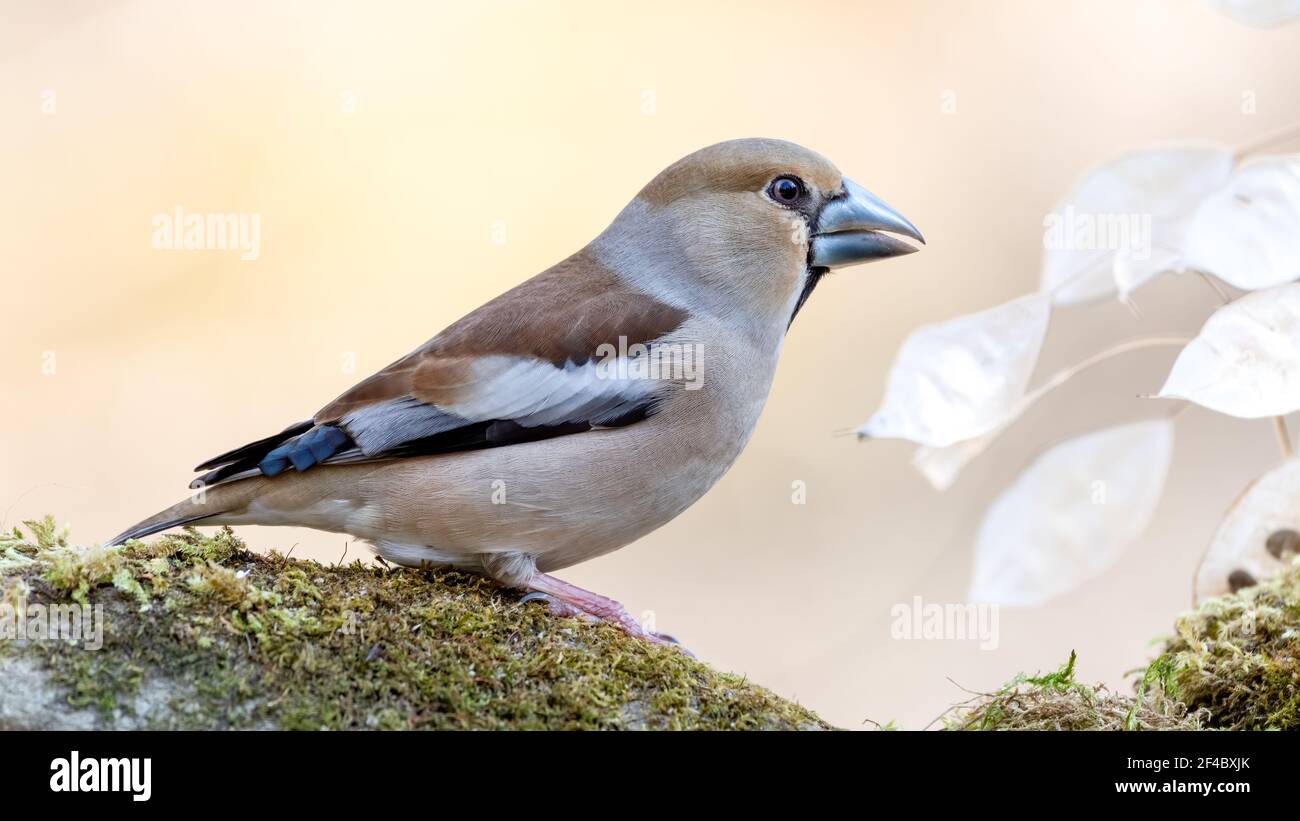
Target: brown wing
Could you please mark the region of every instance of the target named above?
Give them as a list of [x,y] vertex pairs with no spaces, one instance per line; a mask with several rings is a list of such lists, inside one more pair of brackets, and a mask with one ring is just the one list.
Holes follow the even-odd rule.
[[493,355],[529,358],[561,368],[567,363],[581,365],[594,356],[600,344],[618,345],[622,336],[627,345],[649,343],[678,327],[686,318],[685,312],[633,289],[582,251],[483,305],[410,354],[354,386],[318,412],[313,419],[320,424],[333,423],[366,406],[409,396],[435,404],[453,404],[458,390],[472,381],[468,371],[476,359]]
[[636,290],[598,264],[584,250],[477,309],[410,354],[354,386],[319,411],[310,421],[200,465],[210,472],[195,483],[206,485],[251,475],[275,475],[291,466],[301,471],[319,463],[354,462],[504,445],[632,422],[648,415],[662,386],[651,381],[597,378],[592,361],[601,345],[651,344],[686,321],[686,313]]

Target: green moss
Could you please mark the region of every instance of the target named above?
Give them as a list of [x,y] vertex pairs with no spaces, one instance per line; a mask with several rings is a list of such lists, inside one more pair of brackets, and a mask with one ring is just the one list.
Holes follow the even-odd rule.
[[62,547],[51,549],[40,555],[44,569],[44,580],[57,592],[69,595],[75,601],[85,605],[90,589],[106,584],[113,584],[115,579],[122,578],[125,584],[123,573],[129,576],[130,572],[125,566],[126,559],[121,548],[104,548],[96,546],[83,549],[72,547]]
[[27,542],[19,528],[14,528],[13,532],[0,534],[0,574],[24,568],[34,561],[33,556],[37,549]]
[[1101,687],[1082,686],[1073,680],[1074,657],[1056,673],[1035,677],[1019,676],[995,693],[983,694],[955,708],[945,723],[955,729],[1224,729],[1243,730],[1300,729],[1300,563],[1298,559],[1288,569],[1266,582],[1210,600],[1176,618],[1174,636],[1164,641],[1162,652],[1146,668],[1136,671],[1133,695],[1111,693]]
[[1232,729],[1300,729],[1300,565],[1295,564],[1269,581],[1203,603],[1198,609],[1179,616],[1174,634],[1147,673],[1169,696],[1180,699],[1190,707],[1206,710],[1212,727]]
[[1203,717],[1199,712],[1189,712],[1186,706],[1140,685],[1133,696],[1114,693],[1101,685],[1088,685],[1075,680],[1076,655],[1072,650],[1068,660],[1053,672],[1031,676],[1019,674],[994,693],[980,694],[953,709],[944,719],[945,728],[952,730],[1126,730],[1201,729]]
[[[630,638],[610,625],[552,617],[541,604],[520,605],[517,595],[472,575],[362,565],[331,566],[249,553],[227,528],[209,537],[192,531],[113,549],[70,547],[48,520],[0,543],[1,555],[24,559],[0,565],[7,597],[41,603],[76,601],[105,607],[104,647],[97,651],[62,642],[0,643],[0,664],[34,664],[69,709],[89,711],[96,725],[183,728],[272,727],[299,729],[414,729],[827,728],[814,714],[734,675],[720,673],[674,650]],[[0,719],[22,713],[15,693],[0,691]]]

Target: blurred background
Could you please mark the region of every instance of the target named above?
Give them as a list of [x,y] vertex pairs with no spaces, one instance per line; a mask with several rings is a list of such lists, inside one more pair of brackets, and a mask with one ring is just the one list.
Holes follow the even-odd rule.
[[[1151,530],[1111,571],[1039,609],[1001,611],[998,649],[981,651],[978,641],[891,639],[891,606],[964,600],[974,531],[987,504],[1048,443],[1102,426],[1170,411],[1138,396],[1158,390],[1176,349],[1144,351],[1095,369],[1042,401],[945,493],[935,492],[908,464],[913,445],[841,436],[876,409],[896,347],[915,326],[992,306],[1036,287],[1045,215],[1084,171],[1126,149],[1187,138],[1239,145],[1300,119],[1300,28],[1250,29],[1193,0],[662,3],[636,10],[601,2],[351,3],[4,2],[0,4],[0,265],[5,311],[0,326],[0,514],[6,527],[48,512],[72,526],[74,541],[99,541],[184,496],[192,465],[300,419],[483,302],[584,245],[661,168],[698,147],[737,136],[778,136],[816,149],[915,221],[930,242],[921,254],[840,273],[821,286],[792,329],[766,412],[749,447],[722,482],[686,514],[633,546],[559,574],[647,612],[712,665],[742,673],[845,727],[923,727],[969,690],[991,690],[1017,672],[1053,668],[1077,649],[1081,679],[1120,686],[1189,601],[1193,569],[1222,512],[1249,481],[1279,459],[1269,421],[1244,422],[1194,408],[1178,416],[1174,467]],[[1194,333],[1217,300],[1202,281],[1166,277],[1136,294],[1142,318],[1111,301],[1055,313],[1038,377],[1135,333]],[[155,250],[153,217],[184,212],[260,214],[260,253]],[[310,531],[243,528],[251,545],[334,563],[344,555],[347,537]],[[805,482],[806,504],[792,504],[792,483]]]

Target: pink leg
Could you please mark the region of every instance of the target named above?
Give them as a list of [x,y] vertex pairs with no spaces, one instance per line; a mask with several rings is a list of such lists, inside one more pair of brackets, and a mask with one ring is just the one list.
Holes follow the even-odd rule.
[[646,630],[619,602],[581,588],[549,575],[539,573],[534,575],[524,588],[530,591],[521,601],[543,599],[547,601],[553,614],[560,616],[583,616],[609,622],[633,636],[658,643],[672,644],[681,647],[673,639]]

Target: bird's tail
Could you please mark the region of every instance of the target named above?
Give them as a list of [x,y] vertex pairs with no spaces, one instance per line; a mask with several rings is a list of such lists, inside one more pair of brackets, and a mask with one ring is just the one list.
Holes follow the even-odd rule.
[[221,517],[234,513],[242,512],[261,487],[262,481],[246,480],[227,485],[206,489],[134,525],[107,542],[106,546],[119,545],[131,539],[139,539],[171,528],[193,524],[225,524]]

